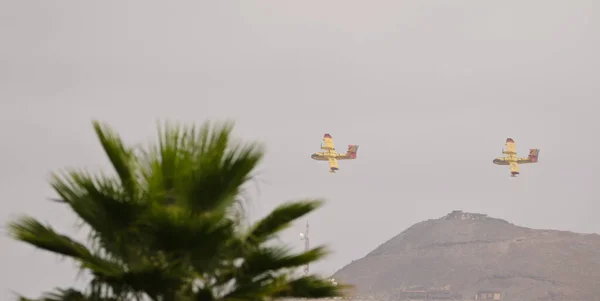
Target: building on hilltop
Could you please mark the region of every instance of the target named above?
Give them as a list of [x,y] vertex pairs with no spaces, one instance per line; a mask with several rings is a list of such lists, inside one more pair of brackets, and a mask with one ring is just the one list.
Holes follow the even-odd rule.
[[445,216],[445,219],[449,220],[449,219],[470,220],[483,220],[487,218],[488,218],[487,214],[473,213],[464,212],[461,210],[455,210]]
[[432,288],[426,289],[422,287],[416,287],[411,289],[403,290],[401,292],[398,299],[403,300],[457,300],[462,298],[462,295],[458,293],[452,291],[449,286],[441,288]]
[[491,290],[488,290],[484,291],[478,291],[475,295],[475,299],[478,300],[501,300],[502,298],[502,292],[500,291]]

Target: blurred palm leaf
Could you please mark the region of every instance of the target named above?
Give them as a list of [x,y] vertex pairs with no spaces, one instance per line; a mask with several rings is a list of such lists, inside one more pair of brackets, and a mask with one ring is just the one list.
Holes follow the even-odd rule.
[[58,195],[61,204],[67,204],[85,225],[91,229],[87,246],[55,231],[50,227],[30,217],[23,217],[9,224],[10,233],[16,239],[53,253],[73,259],[81,269],[91,273],[92,279],[85,293],[70,289],[57,289],[38,300],[137,300],[143,296],[152,300],[264,300],[276,297],[323,297],[340,295],[342,286],[336,286],[315,276],[296,278],[292,275],[298,267],[321,259],[328,253],[323,246],[297,254],[283,246],[267,246],[268,242],[296,220],[321,206],[324,201],[310,200],[284,203],[249,228],[242,227],[245,216],[240,195],[264,155],[259,144],[235,144],[231,137],[233,123],[229,122],[216,126],[206,123],[199,127],[168,124],[159,128],[158,142],[145,148],[126,147],[119,135],[106,125],[93,121],[94,130],[114,170],[114,175],[91,174],[83,170],[69,170],[52,176],[51,184]]

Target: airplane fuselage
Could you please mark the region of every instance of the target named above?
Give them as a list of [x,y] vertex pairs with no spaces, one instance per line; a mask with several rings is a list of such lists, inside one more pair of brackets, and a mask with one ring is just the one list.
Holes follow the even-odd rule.
[[339,154],[334,151],[328,151],[324,152],[317,152],[311,155],[311,158],[318,161],[327,161],[331,158],[336,158]]
[[517,158],[516,154],[507,154],[507,156],[505,157],[499,157],[493,160],[493,163],[499,165],[510,165],[511,162],[517,162],[518,160],[518,156]]

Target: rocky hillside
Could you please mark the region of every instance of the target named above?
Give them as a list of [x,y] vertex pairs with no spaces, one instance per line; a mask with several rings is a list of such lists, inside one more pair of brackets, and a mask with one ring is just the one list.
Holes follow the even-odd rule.
[[[374,296],[385,296],[395,299],[422,298],[427,295],[429,299],[452,298],[473,299],[477,292],[485,290],[499,292],[504,300],[600,300],[600,234],[580,234],[563,231],[531,229],[514,225],[506,221],[478,214],[455,211],[442,218],[418,223],[383,244],[362,258],[347,265],[333,275],[336,280],[355,285],[357,295]],[[438,297],[433,297],[433,290],[437,290]]]

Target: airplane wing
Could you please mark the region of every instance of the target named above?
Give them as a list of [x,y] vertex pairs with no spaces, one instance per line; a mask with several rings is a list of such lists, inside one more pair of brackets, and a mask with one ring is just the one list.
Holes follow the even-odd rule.
[[504,155],[505,154],[516,154],[516,146],[514,140],[511,138],[507,138],[505,146],[507,148],[503,150]]
[[519,173],[519,168],[518,163],[514,162],[510,162],[510,169],[511,175],[518,175]]
[[519,158],[517,159],[517,163],[521,164],[536,163],[538,162],[538,160],[540,149],[530,149],[530,152],[528,157],[523,158]]
[[326,150],[335,150],[334,143],[331,135],[326,133],[327,134],[324,134],[323,142],[321,146],[321,149]]
[[334,172],[339,169],[337,159],[333,158],[329,158],[329,164],[331,173],[332,172]]

